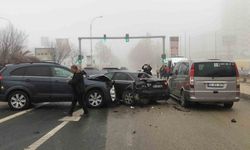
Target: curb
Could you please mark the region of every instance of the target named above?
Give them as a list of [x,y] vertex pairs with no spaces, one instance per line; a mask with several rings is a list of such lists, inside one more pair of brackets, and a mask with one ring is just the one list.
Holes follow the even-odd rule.
[[240,98],[241,98],[245,99],[250,100],[250,95],[249,94],[241,93],[240,94]]

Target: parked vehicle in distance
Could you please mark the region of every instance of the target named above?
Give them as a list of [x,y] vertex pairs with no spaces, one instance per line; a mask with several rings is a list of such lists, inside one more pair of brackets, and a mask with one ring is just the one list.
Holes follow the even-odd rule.
[[[52,63],[22,63],[20,64],[15,64],[7,65],[1,70],[0,75],[0,100],[8,102],[11,109],[17,110],[21,110],[29,107],[31,103],[48,102],[54,102],[71,101],[73,95],[72,90],[68,82],[73,75],[69,69],[65,67],[58,64]],[[90,107],[100,107],[115,99],[114,89],[113,82],[108,78],[102,75],[98,76],[83,79],[85,84],[85,97],[87,101],[87,105]]]
[[120,67],[120,70],[128,70],[128,68],[126,67]]
[[166,80],[158,79],[154,78],[151,76],[145,73],[141,72],[119,71],[113,71],[115,72],[110,72],[106,74],[104,74],[116,83],[114,83],[116,94],[116,98],[121,101],[127,105],[133,105],[137,103],[140,103],[147,104],[152,101],[161,100],[168,100],[169,98],[169,92],[167,82]]
[[87,74],[87,76],[98,75],[98,74],[102,74],[100,70],[94,67],[85,67],[84,70]]
[[171,96],[180,100],[180,104],[184,107],[188,106],[190,102],[209,103],[217,103],[224,104],[224,108],[231,108],[235,102],[240,101],[240,90],[239,75],[237,67],[235,62],[223,60],[192,60],[188,61],[184,61],[178,62],[175,66],[173,70],[173,74],[169,80],[169,88]]
[[104,73],[104,74],[109,72],[118,71],[121,69],[114,67],[105,67],[103,68],[102,69],[102,73]]

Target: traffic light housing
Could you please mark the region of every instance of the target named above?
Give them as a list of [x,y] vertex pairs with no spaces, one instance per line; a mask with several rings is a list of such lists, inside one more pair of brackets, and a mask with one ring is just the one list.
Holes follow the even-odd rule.
[[166,54],[164,52],[161,56],[162,59],[166,59]]
[[129,42],[129,34],[126,34],[125,37],[125,41],[128,42]]

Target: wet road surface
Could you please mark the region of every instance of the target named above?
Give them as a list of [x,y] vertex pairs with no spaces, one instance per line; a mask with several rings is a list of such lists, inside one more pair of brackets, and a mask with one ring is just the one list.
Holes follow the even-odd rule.
[[[250,150],[250,100],[242,100],[234,105],[233,109],[228,110],[219,105],[194,105],[188,109],[183,109],[173,99],[166,102],[161,102],[157,104],[144,107],[130,107],[121,105],[116,107],[111,108],[91,109],[89,116],[81,116],[80,121],[74,121],[70,120],[64,121],[60,120],[64,118],[69,108],[69,103],[56,103],[42,104],[38,107],[36,106],[29,111],[5,121],[5,118],[20,112],[10,111],[6,103],[0,103],[0,150],[22,150],[26,149],[51,150],[93,150],[115,150],[119,149],[124,150],[195,150],[237,150]],[[232,118],[236,120],[236,124],[231,122]],[[62,123],[63,125],[55,131]],[[79,117],[79,114],[74,115]]]

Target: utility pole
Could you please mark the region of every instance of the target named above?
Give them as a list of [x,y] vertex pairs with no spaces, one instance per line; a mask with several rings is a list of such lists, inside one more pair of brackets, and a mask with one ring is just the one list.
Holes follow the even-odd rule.
[[191,45],[190,39],[191,41],[190,37],[191,38],[189,33],[189,58],[190,60],[191,58],[190,52],[191,54],[190,50],[191,52],[191,46],[190,43]]
[[214,38],[214,42],[215,46],[214,44],[215,48],[214,51],[215,49],[215,53],[214,56],[215,54],[215,59],[217,59],[217,34],[215,30]]
[[185,50],[184,48],[185,52],[185,58],[187,58],[186,49],[186,31],[185,33],[185,44],[184,42]]

